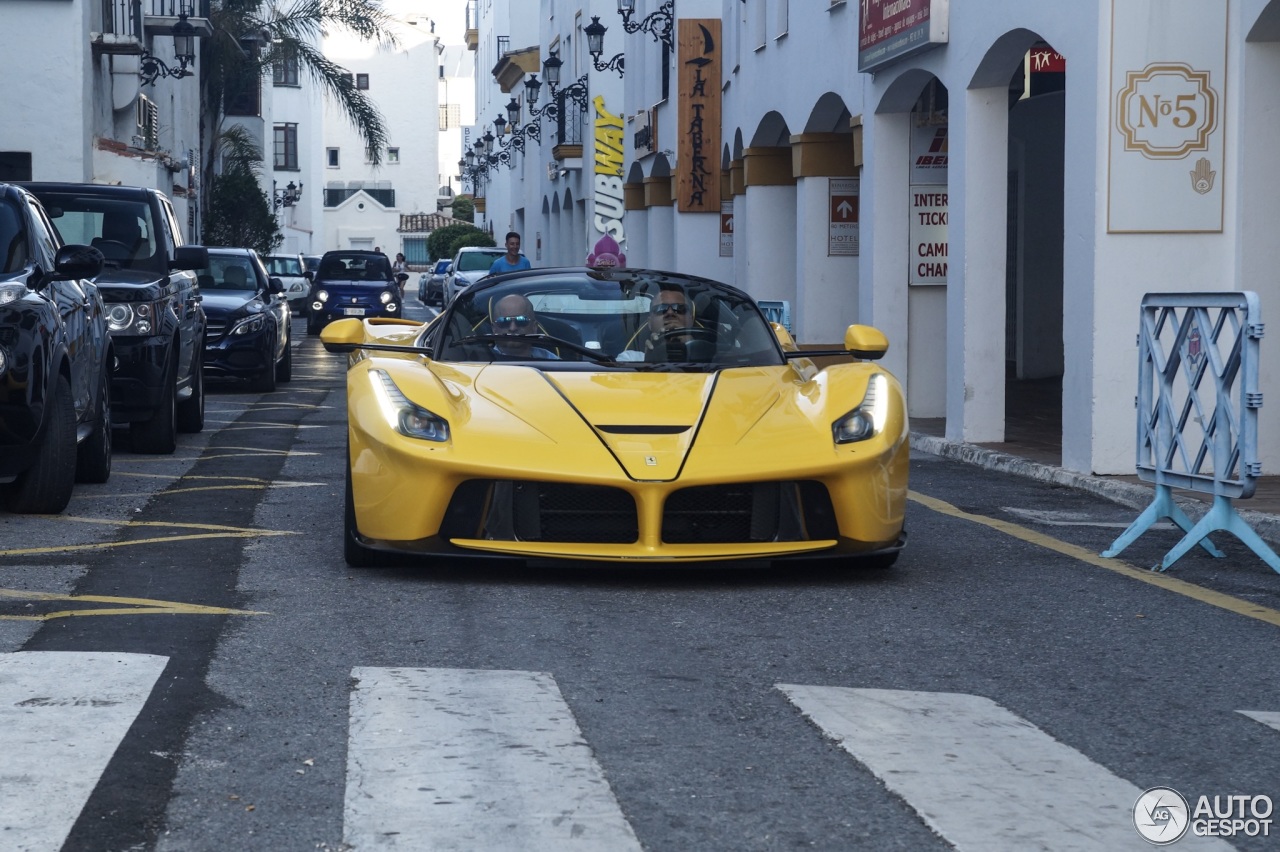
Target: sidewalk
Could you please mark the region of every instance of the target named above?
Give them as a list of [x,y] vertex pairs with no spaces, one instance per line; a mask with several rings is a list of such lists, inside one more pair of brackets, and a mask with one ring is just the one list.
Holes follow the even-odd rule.
[[[1060,465],[1061,452],[1059,444],[1043,430],[1032,428],[1011,432],[1010,439],[1002,443],[972,444],[950,441],[944,438],[945,420],[916,418],[911,421],[911,447],[914,452],[923,452],[976,465],[986,469],[1000,471],[1082,490],[1135,509],[1134,518],[1153,501],[1154,485],[1142,481],[1136,476],[1104,476],[1080,474],[1063,469]],[[1236,512],[1261,537],[1280,552],[1280,476],[1260,477],[1253,498],[1234,501]],[[1175,499],[1195,522],[1212,501],[1212,495],[1175,488]]]

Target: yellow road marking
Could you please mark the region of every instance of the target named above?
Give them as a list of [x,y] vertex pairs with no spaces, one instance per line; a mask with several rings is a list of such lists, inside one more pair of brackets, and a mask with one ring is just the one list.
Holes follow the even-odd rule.
[[297,533],[285,531],[258,531],[239,533],[197,534],[135,540],[74,545],[0,550],[0,557],[97,550],[101,549],[130,547],[148,544],[157,544],[208,539],[228,539],[296,535]]
[[186,614],[217,615],[265,615],[270,613],[255,611],[247,611],[185,603],[161,601],[138,598],[87,595],[82,596],[7,589],[0,589],[0,598],[23,601],[57,601],[114,604],[108,608],[72,610],[62,610],[35,615],[0,615],[0,621],[48,621],[56,618],[111,615]]
[[1107,570],[1243,616],[1280,626],[1280,611],[1212,590],[1172,577],[1164,573],[1139,568],[1114,558],[1105,558],[1085,548],[1070,544],[1010,522],[966,512],[947,502],[909,490],[908,495],[911,500],[942,514],[986,526],[1018,539]]

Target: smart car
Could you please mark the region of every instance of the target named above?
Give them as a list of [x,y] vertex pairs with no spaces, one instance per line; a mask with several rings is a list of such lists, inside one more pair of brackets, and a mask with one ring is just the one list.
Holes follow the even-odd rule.
[[307,334],[316,335],[332,319],[345,317],[400,316],[402,309],[400,285],[392,271],[389,259],[380,252],[349,250],[328,252],[324,255],[313,279],[308,301]]
[[[416,554],[429,562],[479,557],[523,562],[546,559],[642,564],[825,558],[887,568],[903,545],[910,437],[902,386],[876,361],[888,350],[885,335],[870,326],[850,325],[839,348],[802,351],[782,326],[770,323],[747,293],[695,276],[641,269],[547,269],[491,277],[470,287],[429,323],[389,319],[342,320],[325,329],[321,338],[327,350],[350,353],[347,378],[348,436],[344,556],[354,566],[377,564],[391,553]],[[814,358],[838,360],[821,368]]]

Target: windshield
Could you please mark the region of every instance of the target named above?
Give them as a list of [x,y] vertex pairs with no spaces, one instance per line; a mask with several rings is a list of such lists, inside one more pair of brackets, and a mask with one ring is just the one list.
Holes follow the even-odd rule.
[[238,255],[216,255],[210,251],[209,266],[198,270],[198,285],[203,290],[256,291],[258,284],[249,257]]
[[326,280],[341,281],[355,281],[376,282],[384,285],[392,278],[389,260],[382,254],[366,254],[364,255],[326,255],[321,262],[318,277]]
[[457,271],[468,272],[482,270],[487,271],[498,257],[504,256],[504,251],[496,249],[492,252],[462,252],[459,257]]
[[778,365],[785,362],[777,339],[754,301],[739,291],[705,279],[639,270],[586,271],[561,270],[525,276],[492,285],[482,282],[457,297],[434,334],[439,361],[536,361],[541,369],[581,369],[581,365],[631,370],[711,371],[728,367]]
[[168,271],[167,256],[160,249],[150,205],[144,200],[43,193],[40,197],[64,243],[91,245],[103,254],[106,267],[146,269]]
[[300,257],[266,257],[266,264],[270,275],[278,276],[289,276],[300,277],[304,274]]
[[20,211],[11,202],[0,202],[0,272],[7,273],[17,272],[25,268],[28,258],[27,236]]

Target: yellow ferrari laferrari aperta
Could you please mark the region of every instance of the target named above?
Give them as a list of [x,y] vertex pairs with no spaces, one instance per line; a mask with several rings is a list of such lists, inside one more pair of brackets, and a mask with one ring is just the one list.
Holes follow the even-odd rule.
[[800,351],[782,326],[771,324],[750,297],[734,288],[701,278],[639,269],[549,269],[493,277],[474,285],[426,325],[397,319],[340,320],[323,330],[326,349],[350,353],[348,380],[349,444],[345,555],[352,566],[378,564],[381,552],[407,552],[447,560],[462,556],[666,563],[818,557],[862,557],[862,565],[889,566],[903,545],[908,471],[908,425],[902,389],[894,376],[873,362],[888,349],[884,336],[871,326],[850,326],[840,350]]

